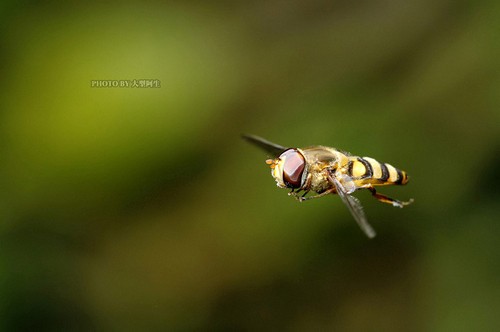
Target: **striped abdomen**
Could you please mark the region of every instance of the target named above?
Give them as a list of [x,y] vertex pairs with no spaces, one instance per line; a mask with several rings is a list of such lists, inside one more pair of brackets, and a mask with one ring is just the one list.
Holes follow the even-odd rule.
[[353,156],[349,158],[348,168],[347,171],[349,176],[353,178],[358,186],[365,184],[380,185],[390,185],[394,184],[399,185],[405,185],[408,181],[408,176],[405,172],[396,168],[389,164],[379,162],[372,158],[366,157],[355,157]]

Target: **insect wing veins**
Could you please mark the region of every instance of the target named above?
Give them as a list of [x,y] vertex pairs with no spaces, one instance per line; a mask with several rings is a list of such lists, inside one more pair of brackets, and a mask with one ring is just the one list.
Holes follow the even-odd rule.
[[328,177],[330,182],[334,185],[338,195],[339,195],[343,202],[348,208],[354,218],[360,227],[370,239],[376,236],[376,233],[372,227],[368,222],[362,206],[359,200],[355,197],[347,193],[348,191],[336,178],[329,175]]

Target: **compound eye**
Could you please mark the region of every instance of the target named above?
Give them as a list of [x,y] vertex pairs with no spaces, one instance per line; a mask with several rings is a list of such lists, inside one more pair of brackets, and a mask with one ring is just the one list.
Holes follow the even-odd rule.
[[284,160],[283,171],[283,178],[285,183],[288,187],[295,188],[299,188],[301,185],[302,174],[304,170],[305,166],[305,159],[301,153],[294,149],[290,149],[281,154],[280,159]]

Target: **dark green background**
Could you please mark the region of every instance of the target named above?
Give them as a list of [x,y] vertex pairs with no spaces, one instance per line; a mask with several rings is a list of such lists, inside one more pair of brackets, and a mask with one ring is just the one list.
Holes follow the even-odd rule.
[[[64,2],[4,1],[0,8],[0,329],[7,331],[59,330],[142,331],[186,330],[491,331],[500,329],[500,241],[498,173],[500,158],[500,4],[496,1],[411,0],[407,1],[268,1],[105,2]],[[402,210],[377,202],[366,192],[357,193],[378,236],[371,241],[362,233],[337,196],[299,204],[276,186],[264,161],[267,155],[238,138],[241,133],[256,134],[286,146],[328,145],[390,163],[409,172],[411,182],[405,187],[385,188],[382,192],[403,200],[413,197],[416,203]],[[91,80],[158,78],[161,89],[91,88]]]

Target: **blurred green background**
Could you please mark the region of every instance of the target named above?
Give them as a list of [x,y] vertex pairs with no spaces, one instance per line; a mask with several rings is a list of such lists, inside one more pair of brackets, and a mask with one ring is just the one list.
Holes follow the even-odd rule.
[[[500,161],[500,3],[493,1],[412,0],[406,1],[272,1],[83,2],[3,1],[0,14],[0,331],[43,331],[94,330],[105,331],[276,330],[299,331],[500,331],[500,240],[498,172]],[[327,145],[390,163],[407,171],[411,178],[409,185],[380,191],[403,200],[413,197],[416,203],[402,210],[377,202],[366,192],[357,193],[378,236],[372,241],[365,237],[337,196],[299,204],[275,186],[263,152],[239,139],[241,133],[257,134],[285,146]],[[127,80],[158,79],[160,88],[91,88],[91,80]]]

